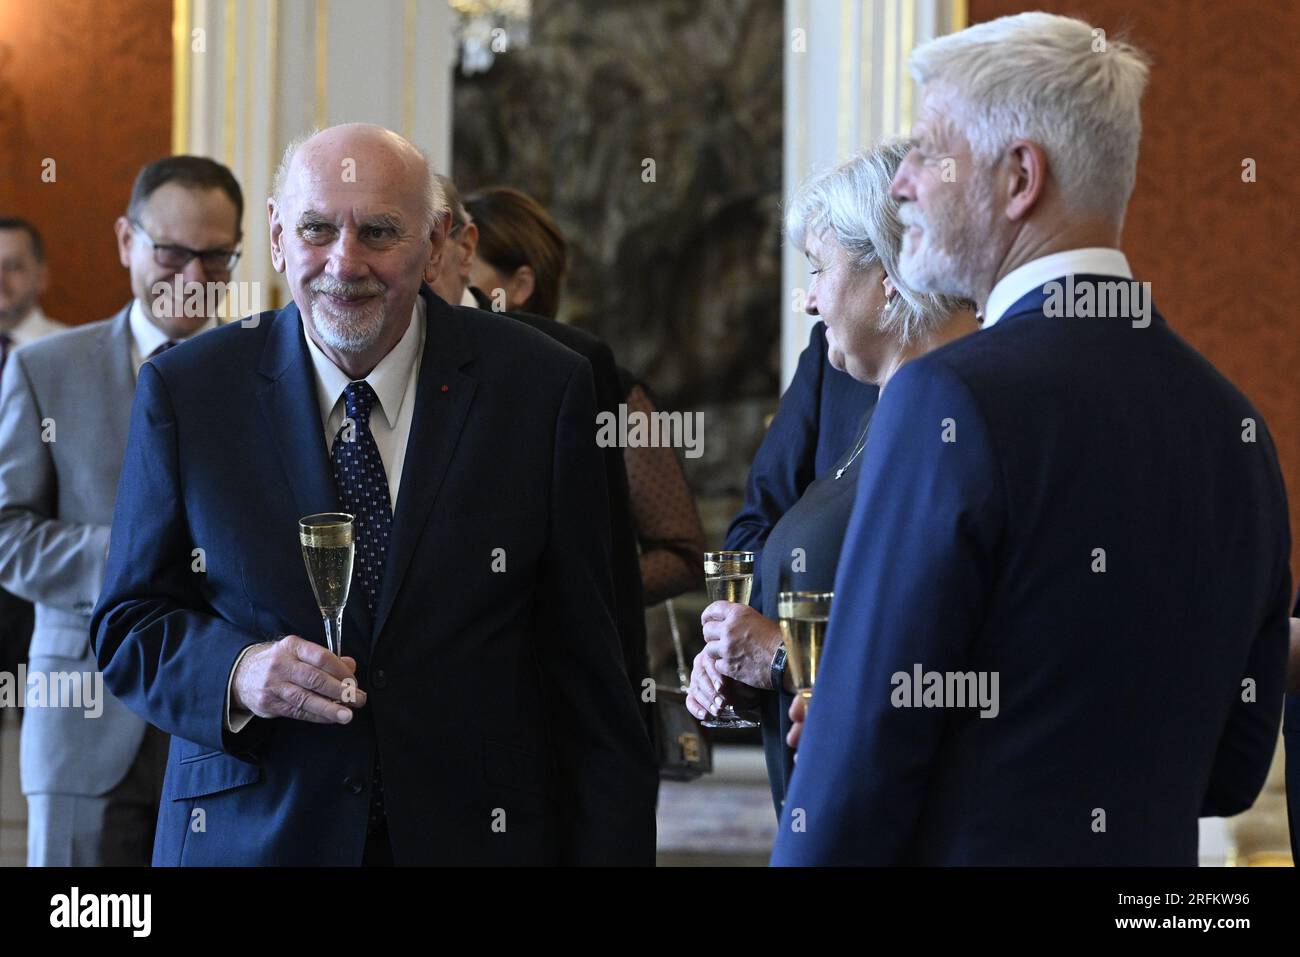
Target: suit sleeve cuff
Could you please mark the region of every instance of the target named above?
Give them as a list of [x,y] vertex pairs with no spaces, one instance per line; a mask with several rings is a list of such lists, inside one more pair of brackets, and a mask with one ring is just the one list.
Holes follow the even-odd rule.
[[232,709],[234,677],[240,663],[253,646],[250,645],[243,650],[235,661],[231,669],[228,684],[225,705],[225,729],[231,733],[238,733],[246,727],[253,717],[251,712],[240,709]]

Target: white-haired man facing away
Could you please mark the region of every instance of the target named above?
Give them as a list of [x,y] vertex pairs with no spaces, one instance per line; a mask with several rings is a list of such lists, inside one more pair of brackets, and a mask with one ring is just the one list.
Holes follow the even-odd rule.
[[912,362],[895,377],[875,416],[838,574],[826,650],[804,738],[773,857],[777,864],[1195,864],[1198,816],[1234,814],[1250,806],[1267,775],[1279,724],[1287,646],[1289,534],[1284,490],[1271,438],[1251,403],[1167,326],[1117,247],[1136,168],[1147,67],[1141,53],[1079,20],[1032,12],[986,23],[917,48],[910,65],[923,91],[914,148],[893,182],[907,230],[901,267],[904,280],[923,291],[974,298],[983,309],[985,329]]

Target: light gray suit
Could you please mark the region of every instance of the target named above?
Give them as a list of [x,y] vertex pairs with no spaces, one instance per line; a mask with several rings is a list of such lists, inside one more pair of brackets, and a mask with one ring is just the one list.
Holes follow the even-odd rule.
[[[86,325],[20,348],[9,358],[0,392],[0,586],[36,605],[29,672],[98,672],[89,641],[89,618],[103,582],[109,534],[135,387],[128,308],[111,319]],[[125,863],[121,842],[138,843],[142,836],[128,833],[142,826],[109,805],[108,795],[123,785],[146,740],[147,723],[103,691],[101,716],[88,717],[83,707],[32,707],[30,698],[21,733],[21,781],[29,806],[29,865]]]

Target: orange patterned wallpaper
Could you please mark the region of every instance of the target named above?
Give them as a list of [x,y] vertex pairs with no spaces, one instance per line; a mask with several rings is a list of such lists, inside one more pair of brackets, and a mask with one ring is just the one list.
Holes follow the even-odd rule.
[[[1300,574],[1300,177],[1296,176],[1300,159],[1300,5],[1276,0],[1065,0],[969,0],[971,23],[1032,9],[1078,16],[1114,35],[1121,31],[1153,57],[1151,79],[1143,106],[1144,130],[1137,186],[1127,216],[1123,246],[1139,278],[1151,281],[1155,303],[1171,324],[1247,394],[1265,418],[1277,444],[1287,483],[1292,518],[1293,578]],[[1257,183],[1242,183],[1242,163],[1247,157],[1256,160]]]
[[[126,271],[118,262],[112,228],[113,220],[124,211],[134,177],[142,164],[171,152],[171,0],[114,0],[108,3],[88,3],[83,0],[0,0],[0,212],[32,219],[45,236],[51,269],[51,287],[41,303],[51,316],[75,324],[104,318],[125,304],[130,295]],[[43,163],[53,159],[54,182],[42,182]]]

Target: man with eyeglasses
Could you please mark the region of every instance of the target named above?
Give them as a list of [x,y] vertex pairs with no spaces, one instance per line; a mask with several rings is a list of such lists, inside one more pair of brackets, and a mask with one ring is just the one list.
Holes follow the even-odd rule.
[[[21,780],[28,803],[28,866],[147,865],[150,859],[169,739],[106,692],[89,641],[90,615],[103,584],[111,523],[137,377],[144,363],[219,323],[193,304],[219,302],[239,255],[243,201],[239,185],[227,167],[206,158],[176,155],[147,164],[137,176],[126,213],[114,224],[121,262],[129,271],[133,300],[113,317],[19,349],[9,355],[0,392],[0,585],[37,605],[21,743]],[[212,296],[188,296],[195,284],[220,284]]]

